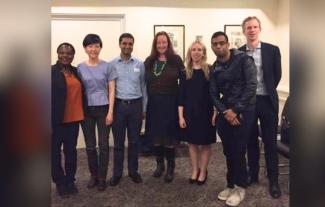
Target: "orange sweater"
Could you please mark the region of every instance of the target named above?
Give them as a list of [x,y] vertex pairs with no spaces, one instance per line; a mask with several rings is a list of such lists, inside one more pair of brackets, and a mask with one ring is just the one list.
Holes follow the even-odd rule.
[[82,91],[81,84],[77,78],[74,75],[64,72],[65,80],[66,78],[67,89],[67,93],[65,110],[63,123],[67,123],[71,122],[80,121],[84,119],[84,115],[82,103]]

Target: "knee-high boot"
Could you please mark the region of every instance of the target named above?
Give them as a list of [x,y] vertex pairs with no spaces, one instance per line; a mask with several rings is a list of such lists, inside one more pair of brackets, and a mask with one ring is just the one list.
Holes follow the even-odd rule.
[[164,180],[168,183],[173,181],[174,177],[175,161],[175,149],[173,148],[165,148],[165,152],[167,161],[167,170]]
[[164,156],[164,150],[163,146],[156,146],[154,147],[156,158],[157,166],[155,171],[153,175],[153,176],[159,178],[157,177],[161,177],[163,172],[165,171]]

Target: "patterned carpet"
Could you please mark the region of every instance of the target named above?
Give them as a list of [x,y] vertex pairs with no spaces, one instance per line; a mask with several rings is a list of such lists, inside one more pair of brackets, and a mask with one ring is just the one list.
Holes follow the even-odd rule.
[[[188,178],[190,175],[190,164],[186,147],[180,147],[177,152],[178,156],[176,160],[175,178],[173,182],[169,184],[165,184],[162,178],[158,179],[151,176],[155,167],[155,161],[154,157],[140,157],[139,164],[139,171],[143,179],[143,183],[139,184],[133,183],[127,175],[127,167],[125,161],[124,171],[124,175],[119,185],[114,187],[108,186],[104,192],[98,192],[96,188],[90,190],[86,187],[89,176],[85,149],[78,149],[78,166],[76,178],[76,184],[79,190],[79,193],[68,198],[60,198],[57,193],[53,182],[51,188],[52,207],[222,207],[226,206],[224,202],[217,199],[217,194],[226,186],[225,175],[225,161],[220,143],[212,144],[212,154],[208,170],[208,179],[206,184],[202,186],[188,184]],[[268,182],[265,176],[265,169],[261,167],[259,184],[254,185],[246,189],[246,199],[238,206],[243,207],[289,207],[289,175],[280,175],[279,180],[283,196],[279,199],[272,199],[268,192]],[[111,178],[112,164],[112,150],[110,147],[110,161],[108,178]],[[288,163],[288,160],[280,156],[280,163]],[[288,171],[288,167],[284,167],[280,172]],[[260,163],[264,166],[264,158]]]

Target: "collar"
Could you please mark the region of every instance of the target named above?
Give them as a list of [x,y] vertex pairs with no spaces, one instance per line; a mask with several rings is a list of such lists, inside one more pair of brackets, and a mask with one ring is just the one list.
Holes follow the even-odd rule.
[[246,51],[254,51],[258,49],[261,49],[261,42],[260,40],[256,48],[252,50],[249,48],[247,44],[246,45]]
[[[134,57],[132,55],[129,60],[128,61],[128,62],[131,61],[133,62],[134,61]],[[118,62],[123,62],[123,58],[122,60],[121,56],[118,57]]]

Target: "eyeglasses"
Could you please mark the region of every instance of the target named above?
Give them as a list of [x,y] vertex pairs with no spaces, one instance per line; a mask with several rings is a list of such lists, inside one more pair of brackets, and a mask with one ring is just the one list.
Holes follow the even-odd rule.
[[228,42],[222,41],[218,42],[212,42],[213,47],[214,46],[219,46],[217,45],[223,46]]

